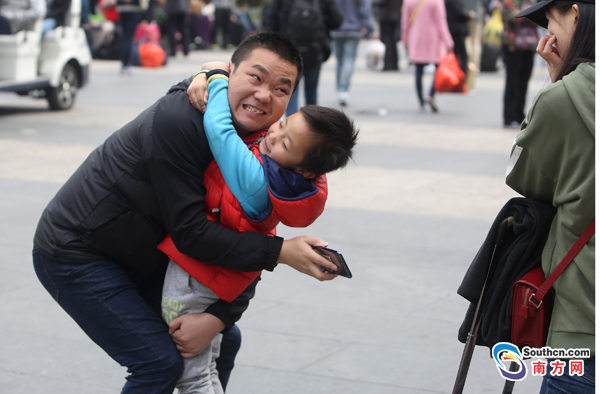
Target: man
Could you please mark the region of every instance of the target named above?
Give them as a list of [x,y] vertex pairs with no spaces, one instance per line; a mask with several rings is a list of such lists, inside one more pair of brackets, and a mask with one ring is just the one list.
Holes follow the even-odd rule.
[[[311,0],[307,1],[289,0],[273,0],[271,7],[271,14],[264,19],[263,29],[267,31],[277,31],[290,38],[299,47],[303,61],[303,69],[305,105],[318,105],[318,85],[321,67],[322,63],[327,60],[331,52],[329,32],[341,26],[344,17],[335,0]],[[299,107],[298,90],[293,95],[286,111],[286,116],[290,116],[297,112]]]
[[[285,241],[251,232],[237,233],[209,222],[204,212],[203,172],[213,159],[203,129],[203,116],[190,105],[186,91],[189,79],[172,87],[167,94],[114,134],[92,153],[61,189],[42,214],[34,239],[34,267],[41,282],[60,305],[101,348],[130,372],[122,393],[172,393],[183,364],[174,340],[185,357],[192,357],[204,349],[218,332],[229,329],[246,308],[254,293],[255,282],[233,303],[219,301],[202,314],[181,316],[166,326],[160,315],[161,290],[168,258],[157,250],[157,244],[169,233],[179,250],[196,259],[239,271],[273,270],[277,264],[286,264],[321,281],[336,277],[321,271],[316,264],[335,267],[312,250],[311,245],[326,245],[320,239],[304,236]],[[282,116],[302,70],[300,53],[289,40],[277,33],[262,33],[245,39],[230,59],[235,66],[230,76],[229,102],[234,124],[240,135],[265,128]]]
[[385,50],[383,71],[399,71],[399,58],[397,44],[400,38],[400,26],[401,16],[402,0],[379,0],[373,2],[373,10],[379,22],[380,32],[380,40],[385,46]]
[[331,32],[333,40],[337,62],[336,69],[336,90],[339,104],[342,106],[348,106],[349,92],[358,46],[361,39],[366,36],[371,38],[374,28],[371,3],[367,0],[336,0],[337,4],[342,10],[344,17],[342,25]]
[[220,46],[223,50],[232,44],[231,39],[231,21],[232,11],[235,7],[235,1],[231,0],[214,0],[211,2],[215,5],[214,19],[214,23],[212,31],[212,38],[213,48],[216,49]]

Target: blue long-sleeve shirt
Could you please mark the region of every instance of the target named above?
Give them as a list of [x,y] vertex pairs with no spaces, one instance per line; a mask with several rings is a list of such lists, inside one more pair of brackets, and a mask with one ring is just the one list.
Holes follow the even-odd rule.
[[[337,4],[342,11],[344,16],[343,22],[340,27],[331,31],[330,33],[332,37],[361,37],[372,34],[374,27],[371,3],[367,0],[336,0]],[[362,32],[362,28],[366,28],[366,32]]]
[[242,207],[245,214],[253,220],[269,207],[269,196],[266,178],[263,167],[259,160],[238,135],[233,125],[228,99],[228,82],[223,79],[216,79],[208,85],[209,96],[206,112],[204,116],[204,129],[212,152],[227,185]]

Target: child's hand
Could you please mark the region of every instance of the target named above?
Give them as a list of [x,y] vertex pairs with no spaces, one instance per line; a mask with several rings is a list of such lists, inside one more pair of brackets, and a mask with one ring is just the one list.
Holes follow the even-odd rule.
[[[195,76],[187,91],[189,100],[193,107],[194,107],[203,113],[206,111],[206,105],[208,101],[208,87],[205,74],[202,73]],[[221,69],[229,72],[229,66],[227,63],[218,61],[204,63],[202,66],[202,70],[208,70]]]
[[206,111],[206,105],[208,101],[208,86],[206,76],[204,73],[195,76],[187,90],[188,98],[193,107],[203,113]]
[[552,82],[555,82],[558,71],[563,59],[555,46],[557,40],[555,36],[545,35],[540,40],[536,49],[537,53],[547,62],[548,69]]
[[180,316],[169,323],[169,332],[177,346],[183,358],[190,358],[199,354],[208,347],[215,336],[225,328],[225,324],[218,318],[208,313],[202,313],[200,314],[188,314]]
[[224,70],[228,72],[230,72],[228,63],[220,61],[213,61],[211,62],[207,62],[202,65],[202,70],[210,70],[219,69]]
[[317,265],[321,265],[335,271],[337,270],[337,266],[314,251],[311,246],[320,246],[325,247],[329,244],[316,237],[305,236],[301,236],[288,240],[284,240],[277,263],[280,264],[286,264],[300,272],[313,277],[321,281],[331,280],[339,275],[327,272],[323,272]]

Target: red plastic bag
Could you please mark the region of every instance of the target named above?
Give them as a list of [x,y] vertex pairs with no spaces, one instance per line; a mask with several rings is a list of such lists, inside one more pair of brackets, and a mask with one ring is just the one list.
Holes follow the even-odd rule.
[[145,67],[159,67],[165,65],[166,54],[165,50],[158,44],[154,42],[147,42],[140,45],[139,48],[140,64]]
[[446,54],[438,66],[435,75],[434,87],[437,92],[450,92],[467,93],[466,82],[466,75],[462,70],[454,53],[451,51]]

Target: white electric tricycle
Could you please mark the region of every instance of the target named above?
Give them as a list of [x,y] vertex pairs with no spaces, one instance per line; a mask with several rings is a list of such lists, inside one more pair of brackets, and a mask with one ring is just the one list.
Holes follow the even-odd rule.
[[85,32],[81,26],[81,1],[72,1],[69,14],[65,20],[65,26],[61,26],[49,31],[42,37],[42,20],[37,21],[33,30],[23,31],[9,35],[0,35],[0,91],[14,92],[20,95],[29,95],[36,98],[46,98],[52,110],[65,110],[71,108],[74,104],[78,89],[85,85],[88,80],[91,55]]

